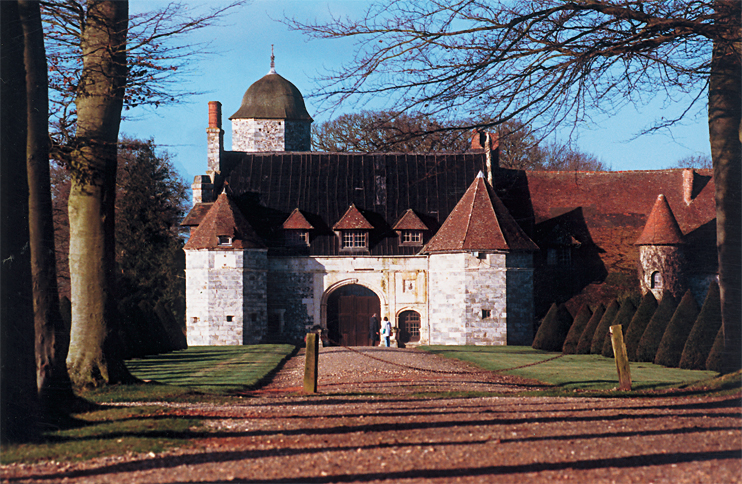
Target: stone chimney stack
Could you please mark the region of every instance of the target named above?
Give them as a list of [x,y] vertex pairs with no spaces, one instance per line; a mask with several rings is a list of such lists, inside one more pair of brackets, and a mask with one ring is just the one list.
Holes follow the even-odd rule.
[[472,135],[471,146],[472,150],[485,150],[486,163],[487,181],[494,186],[493,181],[493,173],[495,169],[499,167],[499,139],[498,135],[480,130],[474,130]]
[[694,197],[694,186],[695,172],[693,168],[688,168],[683,170],[683,198],[686,205],[690,205]]
[[194,180],[194,182],[191,186],[192,190],[193,205],[200,203],[214,202],[213,185],[210,176],[204,175],[197,175]]
[[223,140],[224,132],[222,128],[221,103],[217,101],[212,101],[208,103],[209,107],[209,124],[207,130],[207,157],[208,165],[207,174],[211,177],[212,183],[216,183],[216,178],[221,172],[221,159],[224,149],[224,145]]

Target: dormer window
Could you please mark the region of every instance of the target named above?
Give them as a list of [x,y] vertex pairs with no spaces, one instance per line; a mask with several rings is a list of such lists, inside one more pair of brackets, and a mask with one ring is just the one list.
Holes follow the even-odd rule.
[[232,237],[228,236],[218,236],[218,245],[221,246],[230,246],[230,248],[233,244],[233,240]]
[[400,246],[423,246],[424,238],[424,232],[429,230],[419,217],[413,210],[408,209],[397,222],[394,226],[393,229],[398,233]]
[[342,249],[368,249],[368,231],[362,230],[343,230],[342,233]]
[[365,254],[369,253],[369,234],[373,227],[354,204],[351,205],[342,217],[333,227],[333,228],[339,239],[340,250],[345,252]]
[[421,230],[401,230],[401,245],[412,246],[422,246],[423,238],[423,234]]
[[287,246],[292,247],[300,247],[309,246],[309,230],[293,229],[291,230],[285,230],[285,241]]

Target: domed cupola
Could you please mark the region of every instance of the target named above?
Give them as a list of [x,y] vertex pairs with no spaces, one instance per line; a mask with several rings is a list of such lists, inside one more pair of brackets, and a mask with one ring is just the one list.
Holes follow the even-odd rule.
[[244,94],[240,108],[229,118],[232,122],[232,151],[260,152],[281,151],[310,151],[310,127],[313,120],[306,108],[302,94],[292,83],[275,72],[275,59],[272,52],[271,59],[271,67],[269,73],[250,86]]

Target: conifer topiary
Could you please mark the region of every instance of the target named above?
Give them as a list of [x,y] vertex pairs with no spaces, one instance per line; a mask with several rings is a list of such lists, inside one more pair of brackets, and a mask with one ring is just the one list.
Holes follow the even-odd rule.
[[713,282],[710,286],[704,303],[686,342],[678,367],[685,369],[702,370],[706,368],[706,361],[709,355],[714,342],[715,337],[721,326],[721,305],[719,288],[717,283]]
[[639,342],[636,352],[636,361],[643,362],[653,362],[655,358],[660,342],[664,334],[665,330],[677,307],[677,301],[671,293],[665,291],[657,309],[650,320]]
[[627,354],[629,361],[637,361],[636,356],[636,351],[640,340],[647,326],[658,306],[657,301],[652,292],[648,291],[643,297],[640,304],[631,321],[625,335],[624,340],[627,350]]
[[714,371],[720,373],[723,371],[723,361],[724,339],[723,326],[720,326],[715,338],[714,342],[708,357],[705,363],[706,369],[710,371]]
[[576,354],[580,338],[592,315],[592,313],[588,305],[584,304],[580,309],[577,314],[568,333],[561,351],[565,354]]
[[570,313],[564,306],[553,303],[547,314],[544,318],[533,341],[532,348],[547,351],[560,351],[571,326],[573,321]]
[[668,325],[658,348],[654,363],[660,365],[668,367],[678,367],[682,352],[690,332],[699,313],[699,307],[692,293],[688,290],[683,297]]
[[602,350],[605,337],[620,308],[617,300],[613,300],[607,308],[596,329],[592,340],[590,353],[599,355],[602,354]]
[[[622,333],[625,334],[629,324],[637,308],[631,299],[627,298],[621,305],[619,310],[614,319],[609,326],[622,325]],[[602,356],[610,358],[614,358],[612,338],[609,330],[605,336],[602,349]]]
[[577,354],[589,354],[593,336],[597,327],[605,312],[605,307],[603,303],[600,303],[593,313],[590,319],[584,329],[580,337],[577,347]]

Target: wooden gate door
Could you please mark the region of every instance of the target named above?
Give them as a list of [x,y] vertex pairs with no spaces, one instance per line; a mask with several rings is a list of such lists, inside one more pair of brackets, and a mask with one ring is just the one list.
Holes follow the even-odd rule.
[[379,314],[380,304],[378,298],[374,296],[360,296],[350,295],[348,296],[340,296],[338,303],[339,331],[341,338],[340,343],[347,346],[368,346],[372,343],[369,337],[369,320],[374,313]]

